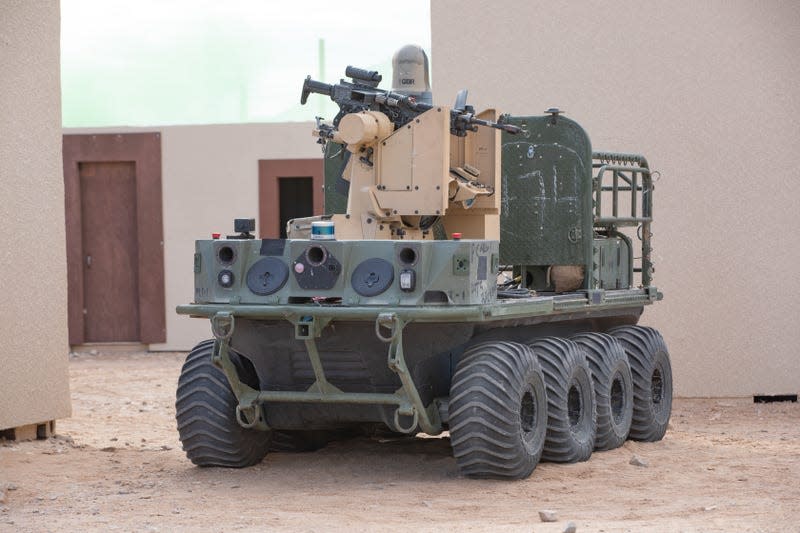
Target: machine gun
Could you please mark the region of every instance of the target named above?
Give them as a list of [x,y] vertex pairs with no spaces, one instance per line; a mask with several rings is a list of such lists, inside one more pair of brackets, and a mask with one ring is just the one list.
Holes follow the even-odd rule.
[[[324,221],[335,224],[337,239],[431,239],[437,223],[440,230],[460,233],[469,238],[488,238],[497,233],[487,217],[499,213],[501,131],[515,135],[523,130],[519,126],[506,123],[497,110],[487,109],[478,113],[466,103],[467,90],[460,91],[454,107],[436,106],[399,91],[388,91],[377,88],[382,79],[379,73],[349,66],[344,73],[351,79],[333,85],[306,78],[301,92],[301,104],[305,104],[311,93],[327,95],[339,106],[339,112],[330,124],[318,117],[313,134],[324,147],[329,140],[344,146],[343,167],[335,171],[340,175],[336,189],[347,190],[347,212],[327,215]],[[289,239],[310,238],[312,225],[323,220],[320,216],[293,219],[286,225]]]
[[[304,82],[301,95],[301,104],[305,104],[309,95],[313,93],[327,95],[339,106],[340,110],[333,121],[333,126],[338,127],[339,121],[347,114],[370,110],[384,113],[394,125],[395,129],[400,129],[419,115],[435,107],[429,104],[419,102],[412,96],[376,88],[382,80],[382,76],[377,72],[350,66],[345,69],[345,75],[350,78],[351,82],[342,79],[339,84],[334,85],[314,80],[308,75]],[[456,105],[450,112],[450,130],[453,135],[464,138],[468,131],[477,131],[478,126],[492,127],[515,135],[523,130],[517,126],[503,123],[502,118],[497,122],[477,118],[472,106],[466,104],[466,90],[461,90],[457,98]]]

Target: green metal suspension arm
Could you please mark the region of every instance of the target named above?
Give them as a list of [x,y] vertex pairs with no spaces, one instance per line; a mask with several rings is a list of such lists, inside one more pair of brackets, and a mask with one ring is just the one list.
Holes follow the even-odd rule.
[[212,362],[220,368],[225,375],[238,402],[235,413],[237,422],[245,428],[254,428],[266,431],[270,429],[264,419],[258,396],[259,392],[245,384],[240,380],[235,366],[229,355],[229,342],[235,328],[235,319],[231,313],[221,312],[211,317],[212,332],[215,338],[214,348],[212,354]]
[[[389,368],[395,372],[401,380],[402,386],[398,393],[402,391],[411,401],[411,410],[398,408],[395,414],[395,426],[402,431],[399,420],[399,415],[408,415],[413,416],[414,421],[408,429],[412,431],[418,421],[421,430],[429,434],[436,434],[441,431],[442,425],[438,409],[434,401],[426,410],[406,364],[403,352],[403,330],[406,323],[394,313],[381,313],[375,322],[376,334],[381,341],[389,342],[388,363]],[[381,328],[388,328],[392,334],[388,337],[384,337],[381,332]]]
[[[353,404],[370,405],[395,405],[394,421],[395,429],[408,434],[418,426],[426,433],[437,434],[443,429],[437,406],[433,402],[426,408],[413,381],[403,356],[402,333],[406,323],[393,312],[379,315],[375,323],[376,336],[389,344],[387,365],[398,375],[402,385],[394,394],[370,393],[350,393],[342,391],[327,381],[315,341],[330,319],[315,320],[307,316],[297,319],[294,326],[303,325],[304,339],[316,380],[307,391],[258,391],[241,382],[229,352],[229,341],[234,331],[235,321],[233,314],[221,311],[211,317],[212,331],[216,339],[212,360],[225,374],[238,401],[236,412],[237,420],[243,427],[270,430],[263,416],[262,403],[271,402]],[[401,423],[400,416],[412,417],[408,426]],[[385,337],[381,331],[388,328],[391,336]]]

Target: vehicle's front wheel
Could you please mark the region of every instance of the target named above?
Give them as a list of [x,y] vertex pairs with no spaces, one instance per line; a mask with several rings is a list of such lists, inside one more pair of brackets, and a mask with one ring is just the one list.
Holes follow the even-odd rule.
[[528,346],[512,342],[484,342],[470,347],[464,352],[453,377],[448,408],[451,443],[459,468],[464,475],[476,478],[522,479],[528,477],[539,462],[544,444],[547,424],[547,401],[543,375],[535,356]]
[[180,440],[187,457],[197,466],[247,467],[259,463],[267,452],[270,442],[270,432],[244,428],[237,422],[235,412],[237,401],[223,372],[211,362],[214,345],[213,339],[199,343],[188,355],[180,373],[176,397],[176,416]]

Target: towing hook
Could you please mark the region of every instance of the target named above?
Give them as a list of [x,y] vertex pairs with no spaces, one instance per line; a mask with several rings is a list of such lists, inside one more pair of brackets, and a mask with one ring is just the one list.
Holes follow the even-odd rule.
[[232,336],[235,326],[234,316],[228,312],[219,312],[211,317],[211,325],[212,333],[217,340],[227,340]]
[[[392,342],[397,336],[402,329],[400,321],[395,313],[380,313],[376,319],[375,324],[375,333],[378,339],[386,343]],[[392,333],[388,338],[382,334],[382,329],[387,329]]]
[[[408,434],[414,431],[417,427],[419,423],[419,413],[414,407],[410,407],[411,413],[401,412],[402,407],[398,407],[394,412],[394,421],[395,429],[404,434]],[[400,420],[400,416],[411,416],[412,420],[409,426],[402,426]]]
[[[260,422],[260,417],[258,409],[258,405],[254,403],[248,406],[243,407],[239,404],[236,405],[235,414],[237,422],[242,428],[249,429],[254,427]],[[251,421],[247,421],[249,417]]]

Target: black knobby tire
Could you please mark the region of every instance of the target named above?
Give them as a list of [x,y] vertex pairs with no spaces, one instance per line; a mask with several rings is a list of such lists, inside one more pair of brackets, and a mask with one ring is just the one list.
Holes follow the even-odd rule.
[[539,462],[544,444],[547,419],[545,386],[541,369],[531,349],[523,344],[502,341],[476,344],[465,350],[453,377],[448,408],[451,443],[460,471],[468,477],[481,478],[523,479],[529,476]]
[[224,374],[210,361],[215,341],[206,341],[197,345],[188,355],[181,371],[176,394],[176,417],[180,439],[187,457],[197,466],[247,467],[259,463],[267,452],[270,439],[269,432],[243,428],[235,419],[237,401]]
[[531,346],[538,358],[544,374],[548,401],[548,414],[547,435],[542,457],[546,461],[569,463],[585,461],[589,459],[594,448],[596,431],[596,414],[595,397],[590,370],[580,347],[574,342],[563,338],[547,337],[533,342]]
[[605,333],[583,333],[570,338],[583,349],[592,374],[597,414],[597,422],[595,450],[610,450],[621,446],[627,438],[631,427],[633,408],[633,390],[631,370],[626,353],[617,339]]
[[608,332],[618,339],[627,353],[632,373],[634,394],[632,422],[629,437],[633,440],[649,442],[661,440],[665,433],[670,419],[672,402],[672,375],[669,354],[665,343],[660,333],[652,328],[640,326],[622,326]]

